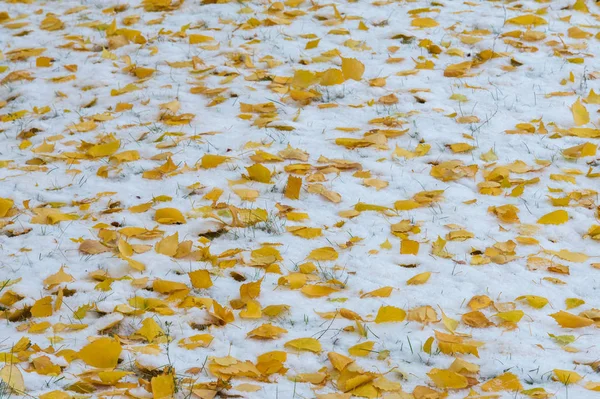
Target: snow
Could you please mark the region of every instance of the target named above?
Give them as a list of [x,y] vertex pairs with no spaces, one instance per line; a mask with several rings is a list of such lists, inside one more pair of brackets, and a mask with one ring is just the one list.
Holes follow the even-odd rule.
[[[547,196],[560,197],[576,190],[598,190],[598,179],[586,177],[591,157],[569,161],[560,150],[595,140],[553,135],[556,129],[574,127],[570,105],[598,87],[590,75],[598,76],[600,43],[594,36],[585,41],[568,38],[567,28],[580,24],[596,35],[598,16],[565,9],[570,1],[512,3],[443,1],[443,7],[427,1],[395,2],[333,1],[341,15],[360,17],[370,30],[358,30],[358,19],[336,20],[331,6],[312,11],[307,1],[298,7],[305,12],[287,24],[243,30],[237,26],[253,16],[264,20],[269,3],[259,0],[206,5],[188,0],[177,10],[165,13],[146,13],[137,1],[125,2],[130,8],[115,15],[101,10],[112,5],[100,0],[4,3],[2,8],[13,18],[23,14],[25,36],[13,36],[18,30],[1,27],[0,48],[4,54],[17,48],[44,47],[53,67],[36,69],[35,56],[18,62],[0,61],[10,67],[0,78],[15,70],[31,71],[36,80],[7,83],[0,87],[2,100],[19,95],[0,109],[0,115],[28,109],[26,117],[0,124],[0,161],[12,160],[0,170],[0,197],[12,199],[18,211],[0,231],[0,280],[23,279],[8,288],[24,298],[9,308],[16,310],[56,291],[45,289],[43,281],[63,267],[76,281],[64,285],[75,294],[63,298],[63,306],[49,317],[0,324],[0,352],[7,352],[23,336],[45,349],[56,334],[65,339],[53,347],[78,350],[106,324],[122,318],[114,309],[136,296],[164,299],[168,296],[147,289],[155,278],[189,284],[188,271],[211,269],[214,286],[189,294],[212,299],[225,306],[239,297],[239,284],[228,274],[234,270],[253,282],[263,278],[260,305],[288,304],[290,312],[274,319],[243,319],[235,309],[235,322],[198,332],[191,326],[210,318],[206,309],[177,309],[173,315],[151,314],[125,316],[114,332],[125,338],[140,328],[143,318],[153,317],[173,339],[158,355],[135,353],[124,344],[122,368],[130,367],[134,360],[149,368],[172,364],[179,376],[215,357],[229,356],[254,362],[264,352],[284,349],[284,343],[295,338],[318,337],[324,350],[320,353],[287,351],[287,376],[272,376],[260,391],[242,393],[248,398],[312,398],[317,393],[337,392],[332,381],[322,388],[287,378],[329,367],[328,351],[348,355],[347,348],[366,340],[375,340],[374,352],[390,351],[386,360],[377,360],[377,352],[355,360],[366,371],[386,373],[409,393],[418,385],[432,385],[427,373],[433,368],[448,368],[455,357],[421,349],[434,330],[447,332],[442,323],[368,323],[368,339],[342,329],[356,323],[338,316],[332,322],[315,314],[348,308],[371,321],[382,304],[408,309],[428,305],[456,320],[471,310],[466,305],[474,295],[487,295],[496,303],[512,302],[526,314],[513,331],[497,326],[475,330],[461,322],[456,330],[484,343],[477,357],[465,354],[464,359],[481,366],[477,379],[482,383],[507,371],[516,374],[525,388],[542,387],[559,398],[593,398],[598,394],[583,387],[600,379],[586,363],[598,360],[598,324],[575,330],[561,328],[549,314],[565,309],[565,298],[582,298],[586,303],[571,313],[599,308],[600,269],[591,267],[600,253],[600,243],[584,235],[598,220],[596,193],[589,197],[589,206],[553,207]],[[97,223],[154,228],[154,209],[174,207],[186,214],[186,225],[158,225],[165,237],[178,232],[180,241],[191,240],[200,248],[199,234],[216,225],[205,213],[212,202],[201,198],[215,187],[224,191],[219,201],[239,208],[266,209],[270,224],[235,228],[210,242],[211,255],[236,247],[244,250],[233,268],[220,270],[203,261],[177,259],[149,251],[131,257],[147,266],[139,273],[114,253],[80,254],[78,238],[98,240]],[[237,182],[253,163],[247,142],[263,143],[259,149],[275,154],[289,146],[307,151],[311,165],[320,167],[319,157],[355,162],[390,185],[378,191],[353,175],[355,170],[326,174],[322,185],[342,195],[340,204],[307,192],[307,174],[299,201],[283,197],[288,174],[283,168],[300,160],[263,164],[273,171],[272,184]],[[269,88],[271,82],[243,79],[268,66],[259,60],[268,55],[281,63],[267,71],[270,75],[291,77],[297,69],[320,71],[340,66],[340,56],[320,64],[310,59],[334,49],[365,64],[363,79],[321,88],[323,100],[303,105]],[[328,297],[312,298],[277,284],[281,275],[250,266],[250,252],[265,243],[280,243],[282,275],[296,271],[315,247],[334,246],[340,259],[318,263],[318,281],[335,278],[346,287]],[[483,195],[477,190],[489,163],[479,157],[492,149],[497,156],[496,166],[522,161],[534,170],[509,177],[540,180],[525,186],[521,197],[508,196],[514,185],[497,196]],[[113,165],[107,157],[71,163],[53,157],[75,150],[82,140],[92,144],[108,132],[121,141],[119,151],[137,150],[141,160]],[[523,27],[505,24],[507,18],[544,8],[548,24],[534,29],[546,33],[546,40],[524,43],[539,48],[536,52],[520,51],[505,43],[500,34]],[[128,28],[141,30],[148,44],[130,44],[111,50],[116,60],[101,58],[101,48],[107,46],[105,31],[80,25],[94,20],[106,24],[137,14],[141,20]],[[387,116],[398,118],[408,133],[388,140],[387,149],[368,148],[348,149],[335,144],[335,138],[360,136],[373,128],[386,129],[369,121]],[[28,362],[21,363],[28,395],[36,396],[74,383],[85,369],[82,361],[73,361],[58,378],[26,371]],[[443,199],[431,205],[397,213],[365,211],[350,219],[338,215],[360,202],[393,208],[394,202],[430,190],[443,190]],[[540,245],[517,245],[514,261],[471,266],[471,252],[531,234]],[[293,126],[292,132],[259,127],[239,117],[241,103],[271,103],[277,107],[278,125]],[[444,182],[430,175],[432,164],[452,160],[480,167],[475,177]],[[508,54],[472,68],[470,77],[449,78],[442,76],[446,66],[464,61],[487,49]],[[80,219],[51,225],[31,223],[32,208],[51,203],[65,203],[60,212],[80,215]],[[400,255],[400,240],[391,234],[390,226],[406,219],[421,229],[409,238],[421,242],[418,255]],[[431,243],[446,236],[452,223],[474,233],[474,238],[445,244],[453,259],[431,255]],[[172,127],[159,122],[159,105],[178,99],[180,112],[196,115],[191,123]],[[176,165],[194,169],[155,181],[143,178],[142,173],[162,165],[167,158],[150,159],[169,150]],[[150,79],[136,83],[142,89],[114,97],[110,93],[138,80],[123,70],[126,55],[134,65],[157,69]],[[51,323],[88,323],[82,331],[30,334],[26,324],[45,320]],[[572,46],[586,41],[588,47],[572,52],[590,55],[579,65],[556,55],[548,40],[561,40]],[[527,258],[536,254],[570,266],[570,276],[527,268]],[[218,73],[195,73],[189,68],[171,68],[166,62],[187,61],[198,56],[206,68],[241,75],[225,85]],[[178,32],[185,24],[192,24],[185,33],[213,36],[220,48],[208,51],[166,31]],[[276,340],[251,340],[245,334],[268,321],[289,331]],[[71,134],[69,127],[87,117],[108,111],[114,116],[89,132]],[[414,29],[408,11],[426,7],[436,10],[423,14],[439,21],[438,28]],[[207,331],[215,337],[209,347],[190,350],[177,346],[180,339]],[[208,108],[211,98],[190,92],[191,86],[227,87],[224,102]],[[502,223],[487,208],[509,204],[519,207],[520,223]],[[434,58],[418,44],[423,38],[464,51],[464,58],[443,52]],[[534,120],[542,120],[548,134],[508,134],[504,131]],[[567,387],[551,378],[553,369],[575,370],[586,379]],[[308,213],[311,219],[295,223],[277,215],[277,202]],[[559,208],[567,210],[571,219],[562,225],[536,225],[540,217]],[[309,240],[289,234],[284,228],[296,225],[323,228],[323,236]],[[392,155],[396,146],[412,151],[422,141],[431,145],[428,155],[407,159]],[[584,263],[573,263],[542,253],[564,249],[590,255]],[[231,159],[214,169],[193,168],[205,154],[227,155]],[[89,273],[102,269],[115,279],[109,291],[99,291]],[[43,31],[38,26],[50,11],[64,22],[65,30]],[[166,132],[183,132],[187,139],[162,150],[156,141]],[[420,56],[435,62],[435,68],[404,77],[396,74],[413,68]],[[545,296],[551,303],[537,310],[514,298],[525,295]],[[574,352],[557,345],[547,334],[575,334]],[[148,202],[164,194],[173,200],[154,204],[149,212],[131,213],[126,208]],[[477,29],[490,31],[474,44],[460,42],[460,33]],[[245,187],[261,192],[255,202],[242,201],[231,189]],[[384,286],[395,287],[389,298],[359,298],[362,294]],[[89,52],[59,47],[70,40],[66,35],[81,36]],[[29,139],[32,147],[20,149],[19,132],[36,127],[42,130]],[[77,64],[76,80],[53,84],[49,79],[70,74],[63,65]],[[405,285],[408,279],[427,270],[433,274],[424,285]],[[444,145],[463,142],[476,146],[470,153],[454,153]],[[256,69],[232,62],[234,53],[248,54]],[[45,142],[55,142],[55,149],[49,156],[30,152]],[[97,304],[82,320],[73,320],[73,312],[85,304]],[[48,161],[39,171],[22,169],[35,156]],[[576,168],[575,184],[550,178]],[[370,48],[360,52],[343,45],[351,37]],[[451,114],[479,117],[479,123],[459,124]],[[306,33],[321,39],[317,48],[305,51]],[[396,105],[382,105],[376,100],[393,92],[399,99]],[[592,124],[598,124],[598,105],[586,104]],[[369,87],[368,79],[387,77],[385,87]],[[400,33],[417,37],[409,45],[391,37]],[[132,111],[114,112],[116,102],[133,104]],[[207,370],[195,377],[200,382],[216,380]],[[523,65],[511,71],[502,68],[513,58]],[[30,228],[31,232],[12,238],[5,232]],[[449,398],[464,398],[468,390],[450,391]],[[51,112],[38,116],[31,110],[49,105]],[[109,166],[108,179],[96,175],[100,166]],[[464,104],[449,98],[455,92],[469,98]],[[130,239],[129,243],[154,245],[157,240]],[[348,28],[350,35],[327,34],[335,28]],[[82,4],[88,9],[68,15],[64,11]],[[493,308],[482,310],[490,320],[498,322]],[[131,396],[150,397],[146,391],[136,387]],[[522,232],[521,225],[538,226],[536,233]],[[545,96],[557,91],[572,91],[572,96]],[[345,248],[339,247],[355,236],[363,239]],[[187,187],[198,182],[203,186],[196,195]],[[93,198],[88,210],[75,203]],[[145,277],[150,282],[136,286],[131,280]],[[542,278],[557,277],[567,284],[555,284]],[[331,25],[316,20],[316,15],[328,16]],[[321,103],[337,103],[337,108],[318,108]],[[386,239],[393,245],[389,251],[379,247]],[[391,56],[405,59],[399,63],[385,63]],[[116,203],[121,212],[103,212]],[[588,1],[591,12],[599,13],[598,5]],[[339,127],[358,128],[356,132],[339,131]],[[516,397],[514,392],[500,392],[501,397]],[[237,377],[233,383],[256,382]],[[146,23],[164,16],[159,24]],[[96,98],[90,108],[81,107]]]

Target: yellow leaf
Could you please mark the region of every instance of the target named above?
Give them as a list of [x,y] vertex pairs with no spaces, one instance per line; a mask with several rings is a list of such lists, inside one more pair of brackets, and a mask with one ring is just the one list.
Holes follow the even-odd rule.
[[185,224],[186,221],[183,215],[178,209],[174,208],[164,208],[156,210],[154,220],[162,224]]
[[78,353],[78,357],[90,366],[100,368],[112,368],[116,367],[122,349],[119,342],[110,338],[103,337],[97,339],[83,347]]
[[301,351],[309,351],[314,353],[318,353],[322,350],[320,342],[314,338],[299,338],[286,342],[284,345],[285,347]]
[[330,247],[323,247],[312,250],[308,256],[308,259],[319,261],[323,261],[334,260],[338,259],[338,253],[334,248]]
[[586,103],[591,104],[600,104],[600,94],[596,94],[593,89],[591,89],[588,96],[585,100]]
[[114,140],[104,144],[98,144],[93,146],[87,150],[87,155],[94,157],[102,157],[109,156],[115,153],[119,149],[120,145],[120,140]]
[[248,177],[252,180],[264,183],[269,183],[271,179],[271,171],[267,168],[261,164],[258,163],[246,168],[249,176]]
[[547,250],[545,251],[560,258],[561,259],[576,263],[581,263],[586,262],[589,258],[589,256],[583,253],[573,252],[563,249],[562,250],[556,251]]
[[449,370],[461,374],[473,374],[478,373],[480,368],[477,364],[471,363],[465,360],[460,358],[456,358],[448,369]]
[[423,18],[416,18],[411,21],[411,26],[423,28],[429,28],[436,27],[440,24],[435,20],[431,18],[425,17]]
[[[16,393],[21,394],[25,392],[25,386],[23,377],[21,371],[15,365],[11,364],[6,364],[0,371],[0,380]],[[9,395],[11,393],[6,393]]]
[[342,71],[338,69],[331,68],[323,72],[320,77],[320,84],[324,86],[329,86],[336,85],[344,83],[344,77]]
[[549,315],[554,318],[559,325],[564,328],[578,328],[585,327],[589,326],[593,324],[593,320],[584,317],[578,316],[564,311],[560,311]]
[[432,254],[443,258],[452,258],[452,254],[449,253],[444,249],[447,241],[438,236],[438,238],[432,245]]
[[9,210],[13,207],[14,203],[13,199],[7,198],[0,198],[0,218],[1,218],[5,217],[8,213]]
[[215,168],[229,159],[228,157],[219,155],[206,154],[202,157],[201,162],[201,166],[206,169]]
[[572,335],[562,335],[558,336],[549,333],[548,335],[556,342],[561,346],[568,345],[572,343],[576,340],[576,337]]
[[320,40],[321,39],[315,39],[317,40],[312,40],[308,42],[307,43],[305,47],[306,50],[311,49],[318,47]]
[[124,151],[113,155],[110,159],[113,162],[120,163],[125,162],[129,162],[139,160],[140,158],[139,152],[136,150],[127,150],[129,151]]
[[177,249],[179,245],[178,236],[178,231],[174,234],[166,237],[162,239],[155,244],[155,250],[157,253],[172,257],[177,253]]
[[36,67],[50,67],[54,61],[55,60],[49,57],[38,57],[36,60]]
[[567,211],[563,210],[556,210],[558,211],[551,212],[541,217],[537,222],[539,224],[550,224],[557,225],[566,223],[569,219],[569,215]]
[[549,393],[542,388],[537,387],[539,388],[533,388],[521,391],[520,393],[535,399],[549,399],[555,395]]
[[118,59],[117,55],[111,52],[104,48],[103,49],[101,53],[101,57],[104,59],[112,60],[116,60]]
[[375,319],[375,323],[394,322],[401,322],[405,320],[406,316],[406,312],[402,309],[397,307],[391,306],[386,306],[384,305],[379,308],[377,315]]
[[267,246],[251,251],[251,258],[254,263],[261,265],[266,265],[274,263],[283,260],[279,251],[275,248],[268,246]]
[[497,160],[498,158],[496,154],[495,153],[493,148],[491,148],[488,152],[481,155],[480,158],[481,159],[486,162],[493,162]]
[[588,382],[585,386],[586,389],[594,391],[600,392],[600,382]]
[[444,389],[461,389],[465,388],[469,385],[466,377],[453,371],[435,368],[434,368],[427,374],[433,382],[437,388]]
[[123,260],[127,261],[129,266],[136,270],[140,271],[144,271],[146,267],[145,266],[144,264],[140,262],[130,258],[123,256],[122,255]]
[[432,346],[432,345],[434,341],[434,337],[429,337],[423,345],[423,351],[426,353],[431,354]]
[[576,1],[573,5],[573,9],[577,11],[585,13],[589,13],[590,12],[588,6],[587,8],[586,0],[576,0]]
[[144,79],[149,77],[156,71],[154,70],[155,69],[136,66],[133,72],[136,77],[140,79]]
[[190,35],[189,36],[189,44],[195,44],[209,42],[216,40],[213,37],[199,34],[192,34]]
[[261,318],[262,316],[262,312],[261,307],[259,302],[254,300],[247,300],[245,309],[241,310],[239,314],[241,318],[256,319]]
[[271,351],[263,354],[257,357],[257,362],[256,366],[263,374],[268,375],[274,374],[283,371],[288,371],[283,366],[283,362],[285,362],[287,358],[287,354],[282,351]]
[[585,302],[585,301],[581,299],[577,298],[566,298],[565,300],[566,308],[568,309],[572,309],[580,306],[586,303]]
[[133,255],[134,251],[133,252],[133,248],[131,245],[121,238],[120,237],[117,243],[117,247],[119,251],[120,254],[125,257],[129,257]]
[[513,373],[507,372],[497,377],[492,379],[481,385],[481,389],[486,392],[511,391],[519,391],[523,388],[517,376]]
[[292,79],[291,85],[296,88],[305,89],[317,82],[318,80],[314,72],[305,70],[296,70]]
[[44,140],[44,142],[32,150],[30,151],[37,154],[47,152],[54,152],[54,144],[50,143],[49,143]]
[[[166,342],[166,338],[165,333],[155,320],[152,318],[147,318],[142,321],[142,327],[136,331],[134,335],[143,337],[150,343],[162,342]],[[158,338],[162,338],[162,340],[157,340]]]
[[336,289],[328,286],[318,285],[304,285],[300,291],[305,295],[309,297],[321,297],[330,295],[330,294],[339,291]]
[[101,253],[110,252],[111,250],[100,242],[96,240],[85,240],[81,242],[79,247],[79,251],[85,254],[95,255]]
[[354,362],[354,360],[348,357],[338,353],[334,352],[329,352],[328,354],[328,358],[332,365],[336,370],[341,371],[345,369],[348,365]]
[[426,324],[428,323],[435,322],[439,321],[436,311],[431,306],[427,305],[426,306],[422,306],[414,308],[409,310],[407,317],[409,321],[415,321]]
[[475,147],[467,143],[454,143],[446,146],[450,148],[453,153],[462,153],[469,152]]
[[285,198],[294,199],[296,200],[299,199],[300,191],[302,184],[302,178],[297,177],[289,175],[288,178],[284,193]]
[[401,245],[400,252],[401,254],[416,255],[418,254],[420,244],[416,241],[407,239],[405,239],[401,241]]
[[247,333],[247,337],[251,338],[270,339],[277,339],[283,334],[287,333],[287,330],[270,324],[264,324],[260,326]]
[[53,31],[60,30],[64,28],[64,24],[60,19],[53,15],[49,15],[40,23],[40,28],[44,30]]
[[394,209],[402,211],[406,211],[418,208],[422,206],[423,205],[418,202],[413,200],[399,200],[394,203]]
[[387,286],[386,286],[361,295],[361,298],[376,297],[389,297],[393,291],[393,287]]
[[41,333],[48,329],[51,325],[50,322],[44,321],[45,322],[37,323],[32,323],[30,324],[28,332],[31,333],[38,334],[36,333]]
[[259,385],[244,383],[242,384],[237,385],[233,388],[237,391],[244,392],[256,392],[262,389],[263,389],[263,387]]
[[374,341],[367,341],[353,346],[348,349],[348,353],[353,356],[361,357],[365,357],[371,353],[375,343]]
[[512,311],[500,312],[495,315],[497,317],[501,318],[501,319],[506,321],[515,323],[519,322],[524,315],[524,312],[521,310],[514,310]]
[[213,339],[213,336],[209,334],[198,334],[196,335],[190,336],[180,340],[178,343],[179,346],[189,350],[192,350],[200,347],[205,348],[209,346]]
[[449,65],[444,71],[444,77],[462,77],[466,75],[470,70],[472,66],[472,61],[466,61],[461,63]]
[[256,299],[260,296],[261,288],[261,284],[263,280],[262,278],[253,282],[242,284],[240,287],[240,297],[243,302],[245,302]]
[[289,226],[285,229],[295,235],[307,239],[311,239],[319,237],[322,235],[322,228],[313,228],[302,226]]
[[89,120],[76,124],[75,124],[68,126],[69,129],[74,131],[81,132],[87,132],[93,130],[97,127],[97,125],[93,120]]
[[546,25],[547,21],[541,17],[533,14],[529,14],[527,15],[523,15],[519,16],[506,20],[507,25],[508,24],[523,25],[527,26],[531,25],[535,26],[542,25]]
[[545,298],[540,296],[530,295],[526,295],[524,296],[520,296],[515,299],[518,300],[526,300],[529,305],[530,306],[537,309],[540,309],[547,305],[549,301]]
[[259,191],[251,189],[244,188],[241,188],[237,189],[233,189],[233,190],[242,200],[249,201],[255,201],[259,196]]
[[133,213],[141,213],[145,212],[151,208],[153,204],[153,202],[147,202],[149,203],[145,203],[138,205],[133,206],[127,209],[129,210],[129,211]]
[[153,399],[164,399],[173,398],[175,393],[175,385],[174,376],[170,373],[152,377],[151,382],[151,387],[152,391]]
[[486,328],[495,324],[491,323],[483,313],[479,311],[473,311],[463,314],[461,318],[462,322],[467,325],[474,328]]
[[51,316],[53,312],[52,309],[52,296],[47,296],[36,301],[31,308],[30,312],[33,317],[46,317]]
[[199,269],[188,273],[188,274],[193,287],[199,289],[205,289],[210,288],[213,284],[208,270]]
[[588,128],[578,128],[574,127],[574,128],[569,129],[569,134],[577,137],[586,138],[599,138],[600,136],[600,129]]
[[576,102],[571,106],[571,109],[575,125],[577,126],[581,126],[589,123],[590,119],[589,113],[584,105],[581,103],[579,97]]
[[584,378],[576,372],[572,371],[558,369],[554,369],[553,372],[554,374],[553,379],[562,383],[565,385],[574,384]]
[[444,311],[440,308],[440,310],[442,314],[442,322],[445,328],[452,333],[454,333],[459,323],[458,321],[448,317],[447,316]]
[[388,239],[387,238],[382,244],[380,244],[380,248],[388,250],[392,248],[392,244],[390,243]]
[[289,310],[290,307],[287,305],[270,305],[262,309],[262,314],[263,313],[269,317],[276,317]]
[[[367,211],[386,212],[384,211],[390,210],[390,208],[383,206],[373,204],[369,204],[360,202],[355,205],[354,209],[357,211],[362,212]],[[391,249],[391,243],[390,245],[389,249],[390,247]]]
[[357,321],[363,321],[362,317],[357,313],[349,309],[345,308],[341,308],[339,311],[340,316],[349,320]]
[[71,399],[72,397],[68,393],[61,391],[55,390],[39,395],[39,399]]
[[342,64],[341,66],[343,75],[345,80],[351,79],[353,80],[360,81],[365,71],[365,67],[363,63],[356,59],[352,58],[342,58]]
[[429,279],[431,275],[431,272],[425,272],[416,275],[409,279],[407,282],[408,285],[418,285],[425,284]]
[[375,78],[370,80],[369,81],[369,85],[373,87],[384,87],[386,84],[386,78]]
[[590,156],[595,156],[597,151],[597,145],[588,142],[583,144],[564,149],[562,152],[564,157],[568,159],[573,159]]
[[189,291],[189,290],[186,284],[178,282],[159,279],[158,278],[153,281],[152,288],[155,291],[164,294],[169,294],[173,293],[177,291]]
[[103,383],[106,383],[112,385],[116,384],[119,380],[128,375],[132,374],[132,372],[122,371],[103,371],[98,373],[98,376]]
[[79,219],[79,216],[75,214],[65,214],[61,212],[56,209],[48,208],[37,208],[32,210],[37,216],[32,217],[30,222],[36,224],[48,224],[53,225],[63,221],[71,220],[75,220]]
[[74,281],[74,277],[68,273],[64,272],[64,267],[61,267],[58,272],[48,277],[43,281],[44,285],[51,289],[57,285],[64,283],[68,283]]
[[289,284],[291,289],[297,289],[301,288],[306,284],[307,278],[306,274],[301,272],[299,273],[291,273],[284,277],[281,277],[278,284],[282,285]]

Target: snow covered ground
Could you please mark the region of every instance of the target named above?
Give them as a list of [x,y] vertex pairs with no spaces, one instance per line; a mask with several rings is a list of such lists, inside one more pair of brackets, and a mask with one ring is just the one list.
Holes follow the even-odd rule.
[[592,398],[600,396],[600,230],[598,142],[600,138],[600,7],[593,0],[479,1],[228,1],[224,0],[62,1],[6,0],[0,6],[0,358],[0,397],[22,396],[58,399],[77,397],[194,398],[233,397],[266,398]]

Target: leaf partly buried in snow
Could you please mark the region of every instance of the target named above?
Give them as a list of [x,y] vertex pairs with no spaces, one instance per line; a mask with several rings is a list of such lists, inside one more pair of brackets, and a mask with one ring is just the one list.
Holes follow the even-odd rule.
[[6,364],[0,371],[0,380],[7,386],[17,394],[21,394],[25,392],[25,385],[23,376],[21,372],[18,367],[12,364]]

